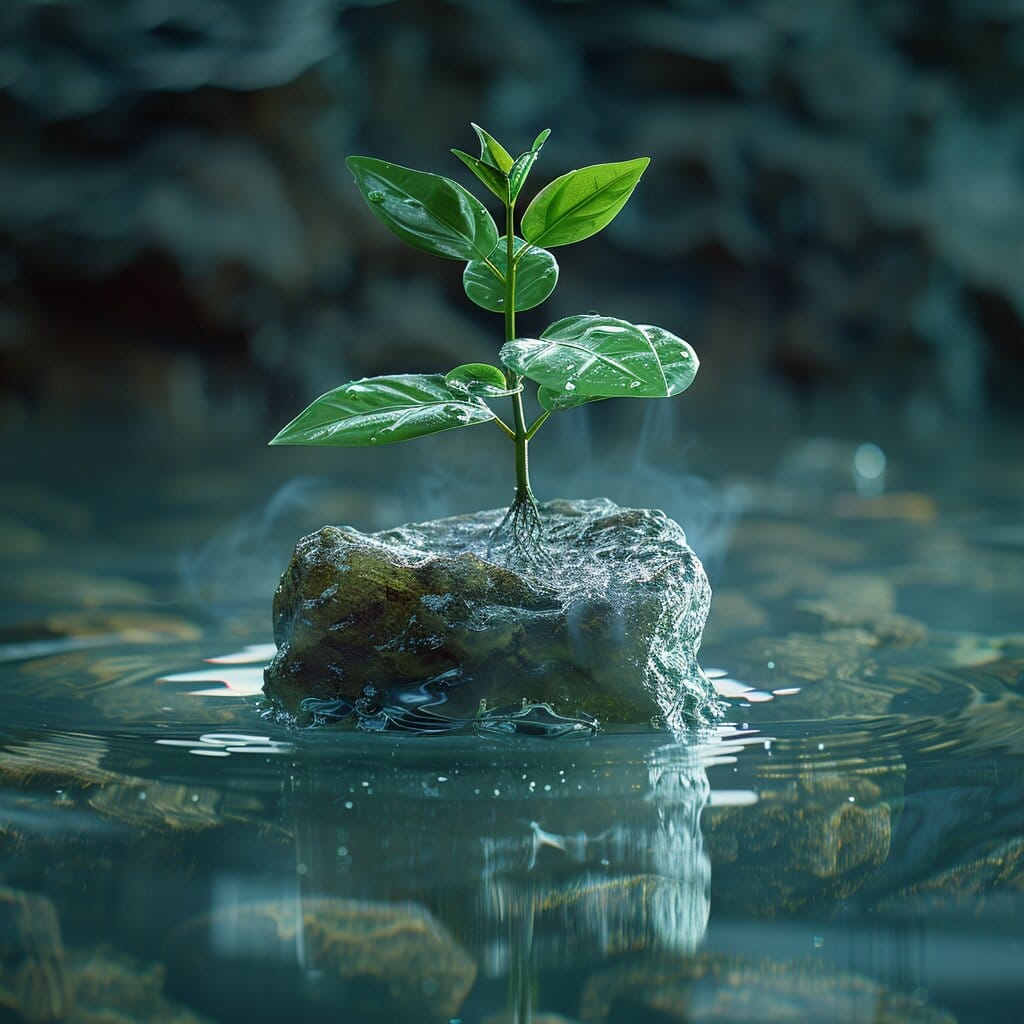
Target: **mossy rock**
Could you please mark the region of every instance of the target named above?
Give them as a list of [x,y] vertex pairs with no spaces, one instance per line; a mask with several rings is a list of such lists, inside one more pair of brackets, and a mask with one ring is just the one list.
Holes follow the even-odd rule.
[[527,557],[490,546],[503,514],[497,510],[413,525],[373,534],[329,526],[300,540],[274,598],[274,634],[279,650],[266,672],[265,692],[295,712],[305,698],[358,700],[369,686],[386,700],[443,702],[445,714],[472,717],[484,700],[489,708],[523,701],[547,702],[560,714],[587,713],[607,722],[644,722],[658,716],[678,726],[714,717],[719,706],[695,659],[712,597],[706,574],[679,525],[658,510],[624,509],[606,500],[552,502],[540,507],[544,535],[538,550]]

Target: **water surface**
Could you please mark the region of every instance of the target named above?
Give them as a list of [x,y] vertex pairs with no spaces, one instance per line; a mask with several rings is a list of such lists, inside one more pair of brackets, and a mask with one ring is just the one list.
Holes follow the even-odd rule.
[[14,1019],[96,1020],[112,1005],[134,1020],[258,1020],[517,1021],[1015,1021],[1020,1007],[1024,953],[1024,536],[1020,447],[968,440],[943,452],[902,454],[821,438],[781,444],[766,465],[720,469],[707,487],[665,490],[709,568],[716,596],[701,660],[730,706],[718,728],[678,737],[641,723],[573,741],[298,730],[267,711],[258,691],[270,651],[269,600],[296,535],[325,521],[383,528],[424,507],[381,471],[318,482],[253,471],[220,457],[115,459],[11,456],[0,511],[0,692],[0,827],[4,956],[0,971],[0,1007]]

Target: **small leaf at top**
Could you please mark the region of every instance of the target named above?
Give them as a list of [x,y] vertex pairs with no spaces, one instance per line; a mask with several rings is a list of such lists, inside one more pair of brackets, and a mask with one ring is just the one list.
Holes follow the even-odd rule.
[[270,445],[369,446],[394,443],[446,430],[494,420],[494,414],[480,399],[468,394],[457,395],[450,390],[443,376],[407,374],[369,378],[349,383],[320,396],[272,439]]
[[496,398],[518,393],[522,388],[509,389],[504,373],[499,367],[483,363],[468,363],[456,367],[445,376],[446,383],[450,390],[458,394],[467,394],[485,398]]
[[634,325],[619,319],[590,314],[565,318],[552,325],[537,339],[517,339],[506,344],[500,352],[501,361],[516,373],[533,380],[544,387],[571,397],[560,403],[550,396],[541,399],[546,408],[565,408],[578,403],[575,398],[643,397],[669,397],[684,391],[692,382],[700,365],[696,354],[686,342],[661,328],[649,325]]
[[495,223],[482,203],[459,184],[445,177],[404,167],[369,157],[351,155],[346,162],[371,210],[395,235],[421,251],[452,259],[469,260],[486,257],[497,244],[498,235]]
[[[533,247],[516,263],[515,310],[520,311],[535,307],[548,298],[556,286],[558,278],[558,266],[553,254],[542,248]],[[494,275],[494,271],[481,259],[468,262],[463,275],[464,290],[471,301],[485,309],[498,313],[505,312],[505,282]],[[507,257],[505,243],[502,239],[490,256],[490,261],[502,275],[507,274]],[[514,243],[516,253],[527,243],[516,236]]]
[[508,201],[509,188],[508,179],[498,169],[459,149],[454,148],[450,151],[468,167],[481,182],[493,193],[504,202]]
[[533,200],[523,215],[521,228],[524,239],[547,247],[578,242],[600,231],[615,217],[625,204],[650,161],[646,156],[628,161],[595,165],[568,172],[548,184]]
[[523,154],[516,159],[508,176],[508,187],[509,201],[514,202],[518,196],[537,157],[537,152],[532,150]]
[[498,169],[506,175],[512,167],[513,159],[506,149],[492,136],[476,123],[471,124],[480,141],[481,145],[481,161],[490,164]]
[[531,152],[538,153],[551,133],[551,129],[545,129],[538,134],[531,147]]

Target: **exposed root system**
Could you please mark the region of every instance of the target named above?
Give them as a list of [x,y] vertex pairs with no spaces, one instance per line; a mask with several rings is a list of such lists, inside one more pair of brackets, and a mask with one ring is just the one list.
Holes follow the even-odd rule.
[[505,548],[509,559],[524,564],[544,565],[550,562],[550,556],[544,549],[544,528],[538,503],[531,491],[523,495],[517,492],[515,499],[491,535],[488,546],[488,557]]

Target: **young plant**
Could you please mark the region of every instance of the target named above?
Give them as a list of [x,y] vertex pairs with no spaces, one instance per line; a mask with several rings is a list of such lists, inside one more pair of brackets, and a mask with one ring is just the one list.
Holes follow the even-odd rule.
[[[647,157],[574,169],[546,185],[528,205],[515,232],[516,202],[550,130],[540,132],[530,149],[515,158],[490,134],[473,124],[480,143],[479,158],[457,149],[451,150],[500,202],[504,212],[504,235],[481,202],[454,180],[363,156],[349,156],[347,163],[371,211],[399,238],[426,253],[464,262],[463,286],[473,303],[503,316],[505,345],[499,351],[501,366],[470,362],[443,374],[404,374],[375,377],[347,383],[319,397],[275,436],[270,445],[366,446],[393,443],[458,427],[492,422],[514,445],[515,496],[501,527],[511,523],[516,543],[533,540],[539,529],[538,507],[529,480],[528,445],[550,415],[588,402],[617,397],[671,397],[690,386],[700,364],[691,346],[665,329],[591,313],[559,319],[536,338],[516,337],[516,314],[545,302],[556,286],[559,270],[551,248],[581,241],[603,229],[621,211],[650,161]],[[539,414],[528,424],[523,400],[525,379],[538,385]],[[511,423],[506,423],[492,408],[496,400],[511,401]]]

